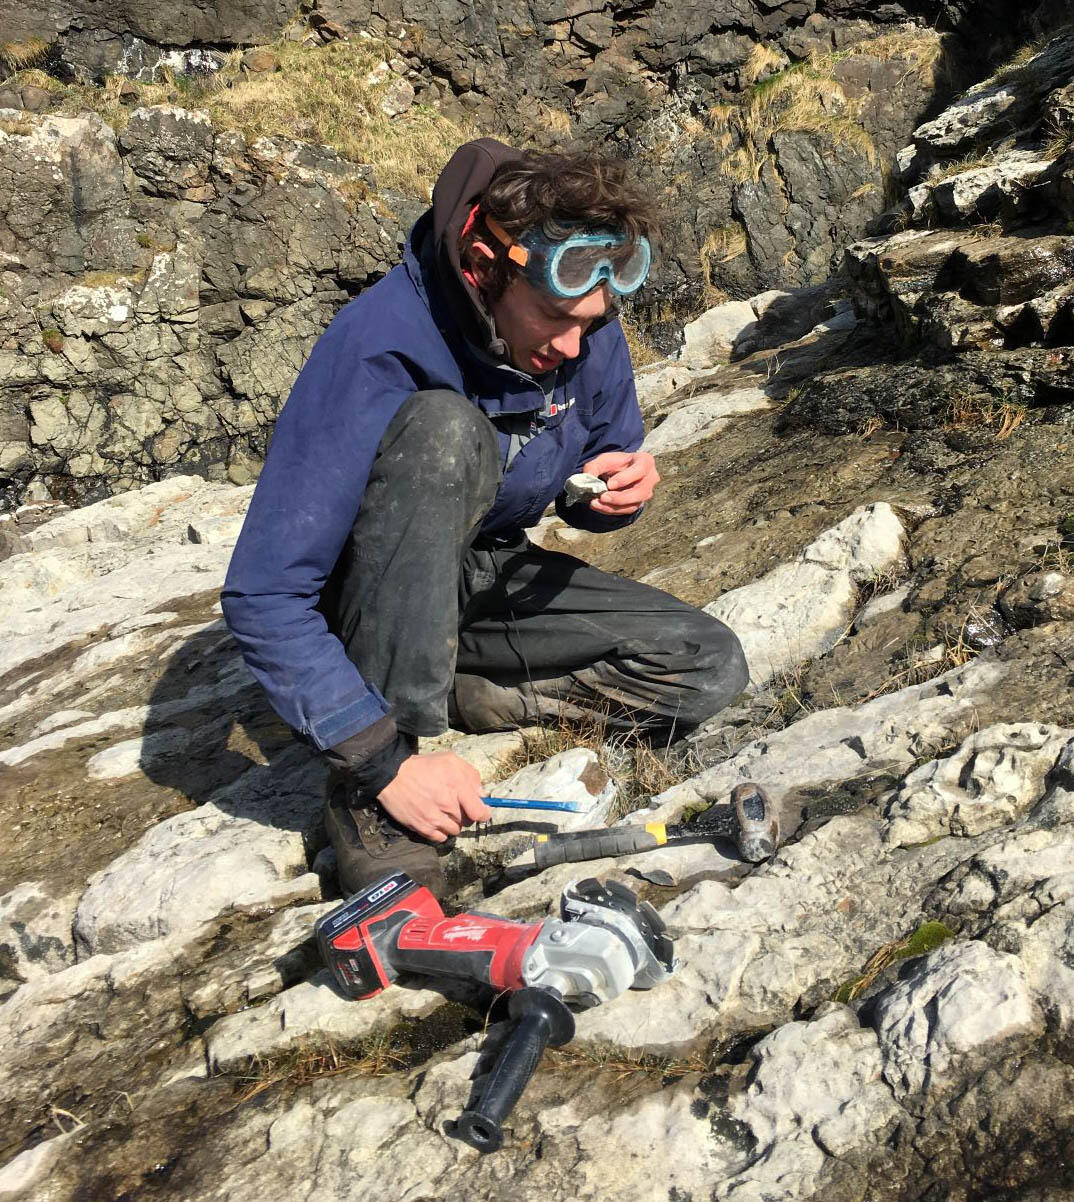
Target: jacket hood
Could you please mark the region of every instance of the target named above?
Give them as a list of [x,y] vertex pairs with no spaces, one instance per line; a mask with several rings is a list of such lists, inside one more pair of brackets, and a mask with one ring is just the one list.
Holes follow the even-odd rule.
[[509,354],[506,344],[496,336],[495,326],[476,289],[463,278],[458,246],[461,233],[470,211],[487,187],[495,171],[501,164],[522,158],[521,152],[491,138],[482,138],[464,144],[457,149],[438,178],[432,197],[432,219],[435,261],[438,280],[454,317],[464,336],[473,346],[499,360]]

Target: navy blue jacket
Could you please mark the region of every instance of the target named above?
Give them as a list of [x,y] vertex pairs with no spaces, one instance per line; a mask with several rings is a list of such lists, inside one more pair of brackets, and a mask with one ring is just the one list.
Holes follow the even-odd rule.
[[[538,411],[546,400],[537,382],[523,373],[487,362],[475,354],[453,318],[449,294],[438,282],[429,211],[413,228],[403,263],[344,307],[317,342],[282,411],[221,593],[224,614],[247,663],[281,717],[317,748],[329,749],[388,714],[391,709],[376,689],[365,682],[316,607],[319,595],[340,554],[361,505],[375,451],[391,419],[410,395],[419,390],[450,389],[466,396],[487,415]],[[644,434],[628,351],[619,321],[614,320],[585,335],[579,356],[560,371],[556,417],[513,458],[481,530],[505,534],[535,525],[550,502],[569,523],[593,531],[613,530],[634,518],[605,518],[582,504],[566,508],[560,495],[566,478],[601,451],[639,449]],[[506,458],[508,437],[501,433],[501,448]]]

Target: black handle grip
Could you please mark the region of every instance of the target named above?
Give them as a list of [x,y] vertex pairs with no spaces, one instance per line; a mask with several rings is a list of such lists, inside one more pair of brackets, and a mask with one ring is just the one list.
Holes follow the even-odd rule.
[[586,831],[549,835],[545,841],[538,841],[534,847],[535,864],[540,869],[559,863],[576,862],[624,855],[653,849],[661,845],[655,835],[642,826],[627,826],[595,831]]
[[456,1134],[471,1146],[484,1153],[498,1150],[503,1144],[502,1123],[509,1115],[535,1071],[547,1045],[559,1046],[573,1038],[575,1027],[573,1015],[559,998],[544,990],[527,987],[511,997],[510,1013],[519,1020],[505,1043],[485,1083],[480,1100],[474,1107],[463,1112],[456,1124]]

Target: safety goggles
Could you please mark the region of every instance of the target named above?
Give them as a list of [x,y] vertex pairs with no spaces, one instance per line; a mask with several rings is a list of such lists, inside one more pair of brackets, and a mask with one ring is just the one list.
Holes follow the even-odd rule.
[[508,248],[508,258],[515,263],[530,282],[559,298],[575,298],[586,294],[604,282],[619,296],[629,295],[640,289],[648,274],[653,256],[648,238],[629,239],[623,232],[605,229],[578,231],[559,241],[551,240],[540,226],[526,231],[516,239],[494,219],[485,214],[484,221],[489,231]]

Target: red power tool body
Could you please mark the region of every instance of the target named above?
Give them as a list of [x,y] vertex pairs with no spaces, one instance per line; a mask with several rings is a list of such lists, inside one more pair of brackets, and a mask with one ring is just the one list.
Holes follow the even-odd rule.
[[522,989],[521,965],[524,955],[541,931],[542,922],[522,924],[497,917],[468,913],[446,918],[434,895],[400,871],[358,894],[316,924],[322,956],[345,993],[356,998],[368,998],[382,991],[403,972],[432,976],[444,975],[487,984],[498,992]]
[[569,885],[561,897],[561,917],[526,923],[473,912],[446,917],[432,892],[396,871],[345,901],[315,924],[320,953],[342,991],[353,999],[376,996],[402,974],[462,979],[510,994],[509,1013],[517,1022],[488,1078],[481,1099],[463,1113],[456,1125],[457,1134],[481,1151],[493,1151],[503,1143],[502,1122],[520,1096],[548,1044],[559,1046],[574,1037],[574,1017],[567,1003],[584,1008],[612,998],[629,988],[647,989],[668,978],[673,969],[672,944],[657,913],[622,884],[589,879]]

